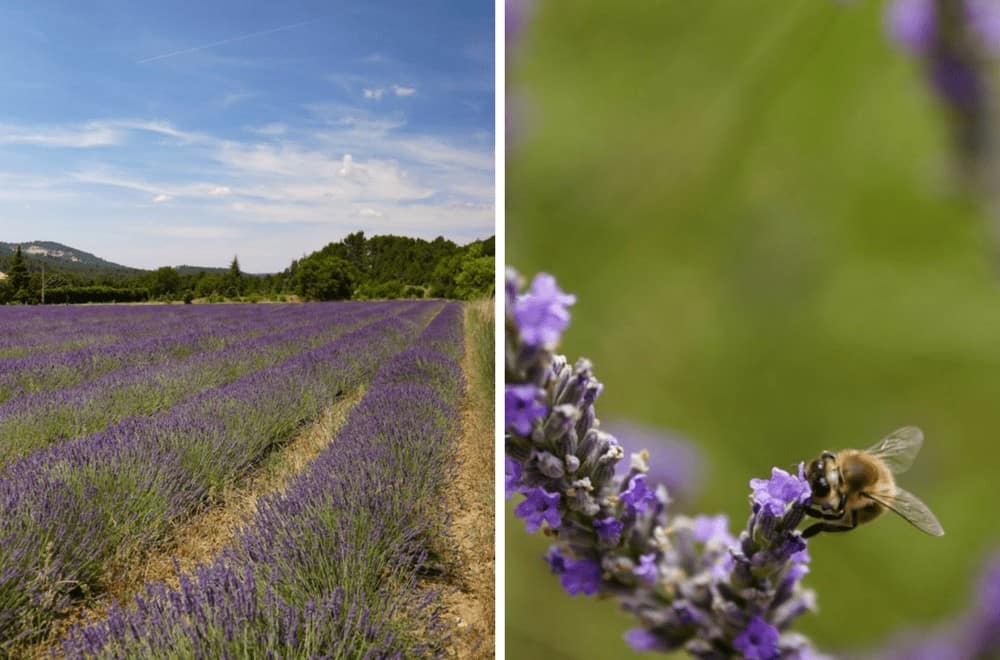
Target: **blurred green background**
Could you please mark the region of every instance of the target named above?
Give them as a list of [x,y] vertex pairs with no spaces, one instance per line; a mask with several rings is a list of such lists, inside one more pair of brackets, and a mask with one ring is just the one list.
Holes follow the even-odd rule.
[[[707,462],[702,494],[686,512],[727,512],[737,532],[747,520],[748,480],[831,449],[866,447],[900,425],[919,424],[928,437],[922,455],[900,482],[932,506],[948,533],[931,539],[891,515],[849,534],[820,536],[809,545],[814,564],[804,584],[817,590],[821,612],[800,618],[797,627],[828,653],[876,645],[904,626],[929,626],[970,604],[980,563],[1000,542],[993,505],[1000,459],[1000,281],[989,243],[986,216],[956,191],[945,113],[927,91],[918,64],[896,50],[883,34],[883,2],[811,0],[637,0],[630,2],[538,0],[532,17],[508,52],[508,106],[515,108],[506,168],[506,260],[525,275],[548,270],[579,299],[561,349],[571,358],[590,356],[605,387],[597,414],[676,430],[694,440]],[[541,558],[548,544],[540,535],[528,536],[508,503],[506,545],[507,658],[632,658],[620,637],[633,623],[610,602],[565,595]]]

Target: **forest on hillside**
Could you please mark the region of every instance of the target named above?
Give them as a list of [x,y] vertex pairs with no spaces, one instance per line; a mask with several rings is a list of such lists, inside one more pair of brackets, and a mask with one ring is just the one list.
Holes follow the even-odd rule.
[[410,237],[387,235],[367,237],[360,230],[290,263],[281,273],[258,275],[243,273],[236,255],[227,270],[166,266],[151,270],[70,269],[32,259],[18,249],[10,256],[0,255],[0,272],[7,276],[0,280],[0,304],[63,304],[68,303],[166,301],[200,302],[286,300],[294,296],[303,300],[359,300],[433,297],[466,300],[494,296],[495,236],[462,246],[440,236],[431,241]]

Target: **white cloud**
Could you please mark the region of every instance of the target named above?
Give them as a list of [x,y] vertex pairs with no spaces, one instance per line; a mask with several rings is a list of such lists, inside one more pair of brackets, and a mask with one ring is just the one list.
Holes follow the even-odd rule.
[[177,129],[169,122],[158,120],[119,119],[115,120],[93,122],[94,126],[106,127],[111,130],[135,131],[150,132],[175,138],[184,143],[202,142],[212,139],[202,134],[184,131]]
[[110,172],[103,168],[97,168],[78,171],[71,174],[72,178],[82,183],[104,185],[134,190],[155,195],[166,194],[159,186],[144,181],[132,179]]
[[133,178],[106,168],[101,167],[82,170],[71,174],[71,178],[81,183],[102,185],[133,190],[154,195],[152,201],[157,204],[173,200],[178,197],[184,197],[200,199],[215,198],[228,196],[233,194],[233,190],[228,186],[211,183],[160,184]]
[[393,84],[387,89],[383,87],[363,88],[363,98],[378,101],[382,99],[386,92],[391,93],[399,97],[407,97],[415,94],[417,90],[413,87],[409,87]]
[[341,176],[347,176],[351,174],[353,167],[353,159],[352,155],[348,153],[343,156],[342,166],[337,173]]
[[0,124],[0,145],[29,145],[47,147],[86,148],[115,145],[121,142],[123,136],[121,132],[97,122],[93,122],[82,126],[66,128],[62,127],[40,126],[31,127]]
[[[414,131],[400,114],[388,114],[344,104],[329,103],[306,106],[313,115],[302,124],[271,123],[244,127],[240,135],[226,137],[187,131],[167,121],[154,119],[113,119],[47,129],[48,136],[73,136],[75,144],[82,142],[81,133],[115,135],[116,148],[68,160],[69,174],[33,181],[13,181],[0,170],[0,204],[50,202],[54,213],[68,217],[81,200],[105,216],[125,219],[134,216],[136,205],[148,205],[146,211],[163,227],[145,233],[170,238],[199,238],[198,250],[209,244],[222,248],[241,226],[241,242],[256,240],[262,250],[268,243],[260,236],[278,236],[286,224],[297,224],[294,234],[324,237],[356,230],[360,226],[370,233],[391,233],[433,238],[441,234],[460,242],[494,233],[492,135],[472,134],[453,139]],[[0,126],[0,145],[4,135],[26,136],[39,132],[30,127]],[[168,223],[177,201],[184,202],[184,217]],[[396,85],[382,90],[384,94],[400,95],[398,89],[413,90]],[[198,252],[192,249],[190,260],[196,260]]]
[[491,144],[486,145],[482,148],[476,149],[465,147],[458,147],[436,138],[428,137],[415,137],[402,139],[393,145],[401,156],[410,158],[420,163],[439,168],[447,167],[462,170],[474,169],[484,172],[488,171],[492,172],[495,163]]

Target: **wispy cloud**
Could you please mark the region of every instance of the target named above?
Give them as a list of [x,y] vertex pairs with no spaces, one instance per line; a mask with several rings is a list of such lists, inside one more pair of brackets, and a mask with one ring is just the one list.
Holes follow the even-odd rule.
[[92,122],[91,127],[102,128],[112,131],[136,131],[153,133],[173,138],[183,143],[203,142],[212,139],[208,136],[197,132],[185,131],[178,129],[169,122],[161,120],[131,119],[113,119]]
[[180,197],[196,199],[224,198],[234,193],[229,186],[216,183],[200,182],[177,183],[173,182],[161,183],[148,181],[132,177],[104,166],[99,166],[70,173],[72,180],[84,184],[107,186],[140,192],[153,196],[151,201],[157,205]]
[[45,147],[86,148],[106,146],[118,144],[123,138],[123,134],[113,128],[97,122],[92,122],[82,126],[59,127],[45,126],[18,126],[7,124],[0,124],[0,145],[29,145]]
[[383,87],[363,88],[363,98],[370,100],[380,101],[387,92],[398,97],[406,97],[414,95],[417,91],[415,87],[410,87],[393,84],[387,88]]
[[143,64],[177,56],[209,49],[220,46],[256,37],[288,30],[302,26],[313,22],[318,19],[309,19],[311,20],[302,21],[265,30],[258,31],[236,36],[209,43],[182,49],[142,59],[136,61],[136,64]]

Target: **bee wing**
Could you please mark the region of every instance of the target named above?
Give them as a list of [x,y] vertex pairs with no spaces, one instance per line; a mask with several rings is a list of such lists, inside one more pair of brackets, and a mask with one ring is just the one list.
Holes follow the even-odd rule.
[[935,516],[926,505],[910,492],[897,487],[895,496],[865,492],[864,496],[884,506],[900,516],[925,533],[935,536],[944,536],[944,530]]
[[923,432],[917,427],[909,426],[898,429],[886,436],[866,451],[886,464],[892,474],[901,474],[910,468],[923,443]]

